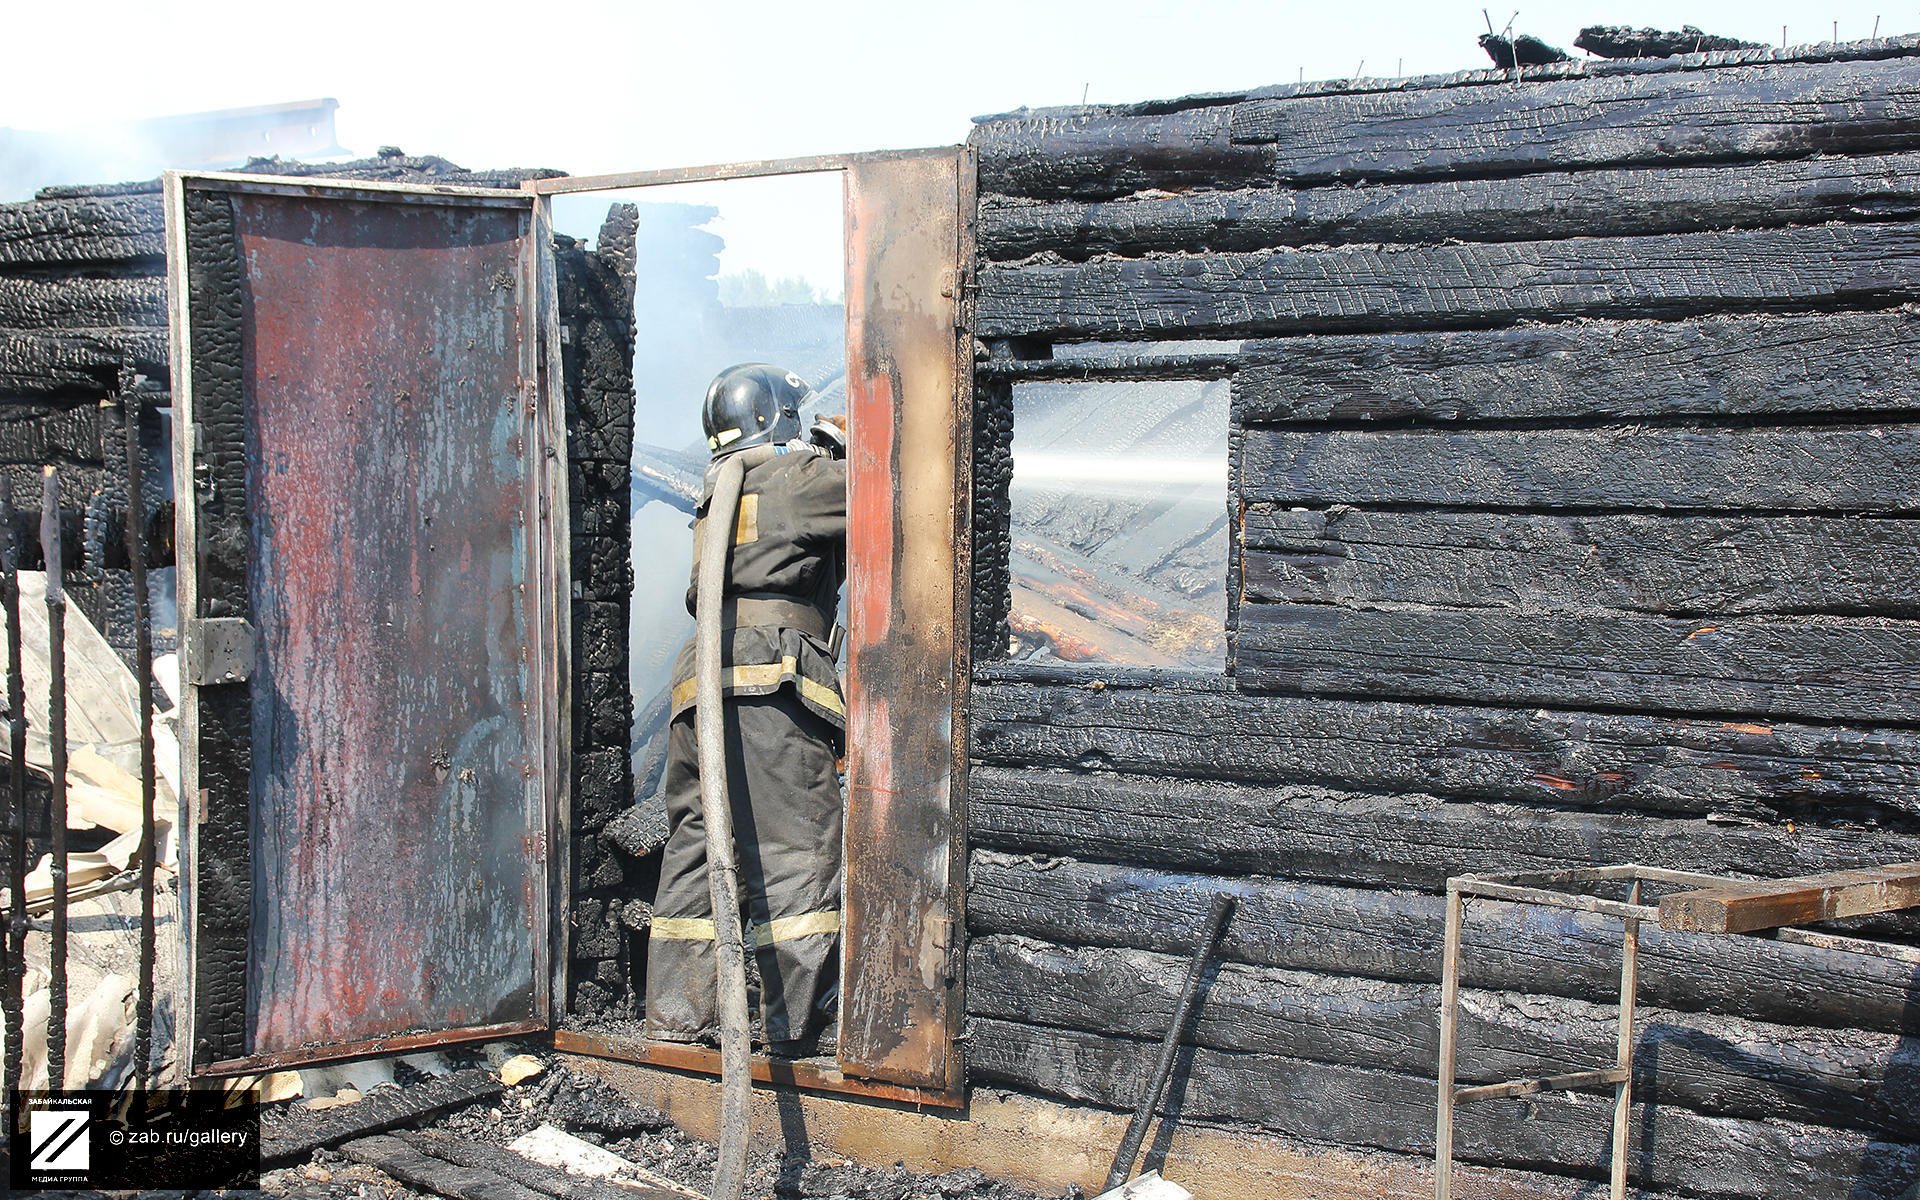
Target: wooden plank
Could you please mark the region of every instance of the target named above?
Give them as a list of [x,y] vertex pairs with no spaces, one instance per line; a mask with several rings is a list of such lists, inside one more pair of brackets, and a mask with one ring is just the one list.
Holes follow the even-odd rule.
[[503,1092],[503,1084],[487,1070],[470,1069],[420,1082],[404,1088],[375,1089],[356,1104],[323,1110],[295,1107],[269,1115],[263,1120],[261,1153],[264,1164],[281,1165],[303,1161],[318,1149],[427,1120],[448,1110],[493,1100]]
[[1001,683],[972,688],[973,752],[983,762],[1022,768],[1113,769],[1151,775],[1271,784],[1275,780],[1381,792],[1422,792],[1444,797],[1688,816],[1738,816],[1767,822],[1835,818],[1866,823],[1907,822],[1920,813],[1920,733],[1886,728],[1669,718],[1641,715],[1247,694],[1236,691]]
[[1905,222],[1608,238],[1406,247],[1366,246],[985,267],[980,271],[976,333],[984,337],[1122,338],[1157,335],[1212,336],[1411,329],[1595,316],[1681,316],[1713,311],[1819,305],[1882,306],[1920,296],[1920,227]]
[[60,328],[101,329],[128,326],[164,327],[166,318],[164,278],[153,276],[98,278],[82,276],[60,277],[0,277],[0,326],[13,330]]
[[[1804,1029],[1713,1014],[1644,1009],[1637,1027],[1637,1087],[1663,1104],[1725,1116],[1770,1117],[1901,1135],[1920,1125],[1920,1092],[1899,1083],[1920,1065],[1920,1049],[1905,1044],[1900,1034],[1846,1029]],[[1218,1050],[1280,1054],[1299,1059],[1431,1076],[1437,1049],[1438,988],[1432,983],[1373,980],[1229,962],[1210,977],[1192,1029],[1191,1042]],[[1186,967],[1177,955],[1108,947],[1064,946],[1017,936],[989,935],[971,939],[968,962],[969,1014],[1150,1041],[1169,1024]],[[1470,989],[1461,992],[1459,1079],[1473,1083],[1585,1067],[1612,1060],[1616,1030],[1614,1004]]]
[[1468,171],[1490,173],[1628,163],[1799,157],[1815,153],[1880,152],[1913,146],[1920,112],[1920,77],[1905,60],[1814,65],[1734,67],[1719,70],[1555,81],[1509,88],[1447,89],[1248,101],[1236,109],[1231,127],[1234,141],[1276,146],[1275,175],[1282,180],[1372,178]]
[[1113,200],[1038,202],[991,197],[979,210],[979,234],[984,257],[1003,262],[1046,251],[1081,260],[1101,253],[1136,256],[1149,252],[1256,250],[1267,247],[1365,242],[1511,241],[1586,236],[1617,236],[1920,216],[1920,155],[1903,153],[1725,165],[1616,169],[1298,189],[1267,187],[1122,196]]
[[1603,1087],[1610,1088],[1631,1078],[1630,1070],[1622,1068],[1572,1072],[1458,1089],[1453,1096],[1457,1104],[1530,1095],[1559,1090],[1589,1090]]
[[79,393],[100,397],[113,387],[122,364],[163,380],[168,370],[166,330],[155,328],[119,328],[102,330],[0,331],[0,396],[29,397]]
[[[1244,872],[1352,886],[1418,889],[1440,893],[1451,875],[1549,871],[1625,862],[1726,875],[1789,876],[1828,870],[1869,859],[1920,853],[1920,833],[1820,828],[1810,823],[1767,829],[1714,822],[1442,800],[1417,793],[1354,793],[1312,784],[1264,787],[1103,773],[1086,774],[981,765],[973,770],[969,816],[970,840],[976,847],[1030,854],[1077,857],[1227,874]],[[1920,937],[1920,920],[1906,925]]]
[[139,258],[160,259],[165,253],[164,217],[159,195],[151,194],[46,199],[0,205],[0,264],[15,266],[115,262]]
[[[1644,1188],[1722,1200],[1851,1200],[1862,1195],[1896,1195],[1920,1170],[1920,1145],[1794,1123],[1708,1117],[1665,1106],[1636,1108],[1635,1183]],[[1306,1062],[1286,1056],[1231,1054],[1198,1047],[1184,1057],[1185,1076],[1173,1102],[1181,1121],[1251,1124],[1297,1138],[1411,1154],[1430,1154],[1433,1082],[1426,1076]],[[1123,1106],[1140,1085],[1152,1060],[1152,1044],[983,1018],[973,1023],[976,1070],[983,1080],[1107,1107]],[[1456,1153],[1463,1161],[1584,1175],[1609,1152],[1611,1098],[1557,1093],[1470,1105],[1458,1114]]]
[[1260,183],[1271,178],[1275,154],[1269,147],[1238,144],[1231,139],[1232,110],[1221,106],[1133,116],[1111,116],[1098,109],[1038,117],[1016,117],[987,122],[976,129],[968,142],[979,154],[979,184],[981,192],[1026,196],[1116,196],[1150,187],[1200,186],[1213,188]]
[[1663,896],[1658,904],[1662,928],[1728,933],[1744,933],[1834,919],[1889,912],[1920,906],[1920,862],[1905,862],[1884,866],[1735,884]]
[[1246,508],[1243,527],[1243,587],[1248,600],[1363,606],[1403,604],[1531,610],[1581,608],[1671,614],[1803,614],[1920,617],[1920,524],[1910,520],[1833,517],[1598,515],[1440,511],[1387,512],[1348,508],[1298,509],[1259,502]]
[[1886,618],[1794,618],[1676,619],[1630,614],[1533,613],[1521,621],[1500,610],[1349,610],[1322,605],[1266,605],[1242,607],[1237,677],[1245,687],[1320,695],[1418,697],[1455,701],[1805,718],[1863,723],[1920,722],[1920,625]]
[[1857,426],[1703,427],[1626,427],[1507,430],[1248,430],[1241,444],[1243,497],[1292,505],[1367,504],[1654,510],[1677,508],[1892,514],[1920,510],[1920,424]]
[[[1214,893],[1226,890],[1238,901],[1219,959],[1324,974],[1429,983],[1439,980],[1443,897],[1264,879],[1231,878],[1071,860],[1039,862],[978,850],[970,877],[969,929],[976,935],[1011,934],[1065,944],[1118,946],[1178,956]],[[1652,1006],[1801,1026],[1825,1026],[1894,1033],[1911,1029],[1912,968],[1890,960],[1784,943],[1644,928],[1641,955],[1641,1000]],[[1465,930],[1467,986],[1603,1002],[1617,997],[1619,922],[1609,917],[1475,899]]]
[[1920,408],[1920,363],[1911,349],[1920,332],[1920,318],[1911,308],[1871,312],[1719,316],[1671,322],[1591,321],[1489,330],[1296,337],[1249,343],[1234,388],[1235,403],[1247,423],[1517,420],[1823,413],[1905,413]]
[[341,1147],[342,1153],[355,1162],[374,1167],[400,1182],[452,1200],[549,1200],[548,1194],[523,1185],[490,1170],[456,1164],[433,1156],[398,1138],[386,1135],[377,1135],[350,1142]]

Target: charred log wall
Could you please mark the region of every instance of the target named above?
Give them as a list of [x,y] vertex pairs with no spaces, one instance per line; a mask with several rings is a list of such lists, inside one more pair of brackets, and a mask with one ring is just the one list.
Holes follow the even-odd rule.
[[[1005,645],[1006,386],[1067,372],[1046,343],[1234,340],[1232,658],[1215,677],[977,661],[971,697],[969,1061],[973,1081],[1116,1108],[1133,1104],[1211,894],[1240,898],[1174,1097],[1184,1119],[1256,1128],[1307,1143],[1421,1157],[1431,1155],[1443,890],[1448,875],[1622,862],[1771,877],[1920,855],[1920,423],[1920,367],[1911,351],[1920,298],[1920,38],[1802,52],[1762,50],[1369,83],[994,117],[981,123],[977,332],[995,352],[980,363],[975,648]],[[1645,941],[1632,1177],[1651,1194],[1820,1199],[1905,1196],[1920,1176],[1920,978],[1893,963],[1746,939],[1649,932]],[[1618,925],[1488,901],[1469,910],[1461,1076],[1473,1083],[1610,1063]],[[1605,1177],[1609,1100],[1560,1094],[1463,1108],[1460,1157],[1524,1173],[1546,1195]],[[1142,377],[1140,346],[1072,361],[1077,377]],[[1920,921],[1893,917],[1861,926],[1877,936],[1920,941]]]

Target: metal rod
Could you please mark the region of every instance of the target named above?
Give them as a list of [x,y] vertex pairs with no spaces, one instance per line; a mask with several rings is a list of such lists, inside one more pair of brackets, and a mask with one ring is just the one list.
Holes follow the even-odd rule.
[[27,805],[25,754],[26,722],[18,581],[19,541],[16,528],[11,476],[0,478],[0,594],[0,607],[4,607],[7,651],[7,707],[11,780],[7,854],[8,918],[5,932],[6,976],[4,981],[6,1065],[12,1079],[0,1079],[0,1086],[25,1087],[26,1079],[22,1069],[25,972],[25,944],[29,926],[25,900]]
[[67,965],[69,904],[67,826],[68,821],[65,650],[65,600],[62,581],[60,483],[57,468],[44,467],[40,534],[45,567],[49,638],[49,687],[48,708],[52,807],[50,816],[52,907],[50,954],[50,1003],[47,1048],[48,1087],[55,1089],[64,1087],[68,990]]
[[[1638,956],[1640,921],[1629,918],[1623,922],[1623,954],[1620,988],[1616,1069],[1622,1075],[1615,1088],[1610,1194],[1613,1200],[1624,1200],[1626,1193],[1630,1130],[1632,1073],[1633,1069],[1635,1009],[1637,992]],[[1637,903],[1641,893],[1641,882],[1636,878],[1629,891],[1629,901]]]
[[1453,1154],[1455,1091],[1454,1087],[1457,1045],[1457,1013],[1464,898],[1457,881],[1448,880],[1442,983],[1440,999],[1439,1054],[1437,1090],[1435,1200],[1449,1200]]
[[524,180],[520,186],[523,191],[543,195],[612,190],[683,183],[828,172],[866,163],[930,157],[952,157],[956,147],[934,147],[892,151],[878,151],[768,160],[755,160],[586,176],[567,176]]
[[1920,947],[1873,941],[1816,931],[1790,928],[1782,928],[1772,931],[1770,940],[1816,948],[1834,950],[1883,958],[1920,967]]
[[1465,894],[1481,896],[1636,920],[1657,920],[1658,912],[1655,907],[1632,904],[1575,894],[1553,892],[1533,887],[1514,886],[1483,880],[1462,883],[1460,890]]
[[1453,1103],[1457,1105],[1492,1099],[1517,1097],[1550,1091],[1579,1090],[1618,1085],[1623,1077],[1619,1067],[1553,1075],[1457,1089],[1453,1096]]
[[156,963],[156,909],[155,886],[156,832],[156,761],[152,727],[154,706],[150,617],[146,557],[146,514],[143,491],[144,473],[140,445],[141,404],[128,379],[122,378],[121,395],[125,440],[127,501],[126,536],[133,594],[135,665],[138,686],[141,799],[140,876],[141,920],[135,1016],[135,1067],[137,1083],[145,1087],[152,1072],[152,1026]]
[[1106,1190],[1112,1190],[1125,1182],[1139,1153],[1152,1117],[1158,1108],[1187,1026],[1196,1003],[1200,982],[1217,945],[1234,902],[1229,894],[1215,894],[1190,961],[1172,1021],[1163,1040],[1153,1072],[1130,1120],[1107,1176]]

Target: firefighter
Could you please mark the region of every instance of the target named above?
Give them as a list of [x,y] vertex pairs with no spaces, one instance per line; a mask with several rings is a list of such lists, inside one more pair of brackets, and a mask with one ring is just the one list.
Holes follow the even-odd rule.
[[[723,370],[707,390],[701,417],[714,462],[758,446],[780,451],[748,466],[738,507],[723,606],[722,660],[727,772],[745,911],[745,941],[759,966],[762,1030],[772,1052],[796,1057],[824,1048],[838,999],[842,810],[837,761],[844,744],[845,707],[834,663],[841,635],[835,619],[845,570],[846,478],[844,422],[822,421],[803,437],[799,411],[810,390],[797,375],[766,363],[745,363]],[[665,782],[669,827],[650,932],[645,1008],[648,1037],[671,1041],[712,1041],[715,1021],[715,952],[695,724],[695,649],[690,640],[676,661]],[[696,519],[694,579],[697,587],[699,530],[712,495],[712,467]],[[687,605],[695,610],[695,587],[688,588]]]

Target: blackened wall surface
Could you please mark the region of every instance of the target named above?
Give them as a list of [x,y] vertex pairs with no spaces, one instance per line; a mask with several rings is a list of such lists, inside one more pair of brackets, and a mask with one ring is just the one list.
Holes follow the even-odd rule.
[[[1131,1107],[1170,1015],[1188,947],[1214,892],[1240,898],[1175,1094],[1182,1119],[1248,1126],[1323,1147],[1431,1155],[1443,890],[1448,875],[1625,862],[1770,877],[1920,856],[1920,366],[1913,357],[1920,285],[1920,38],[1798,52],[1755,51],[1402,81],[1358,81],[1144,105],[1013,114],[980,124],[978,460],[968,979],[971,1079],[1090,1104]],[[986,662],[1005,641],[1005,387],[1023,378],[1178,376],[1131,345],[1064,367],[1048,343],[1233,341],[1233,654],[1217,676]],[[1897,963],[1747,939],[1646,933],[1632,1177],[1651,1194],[1822,1199],[1905,1196],[1920,1177],[1920,979]],[[1610,1063],[1620,930],[1610,922],[1486,901],[1469,910],[1462,1082],[1486,1082]],[[1605,1177],[1611,1097],[1557,1094],[1463,1108],[1459,1152],[1526,1195]],[[1863,929],[1914,941],[1915,921],[1886,917]]]

